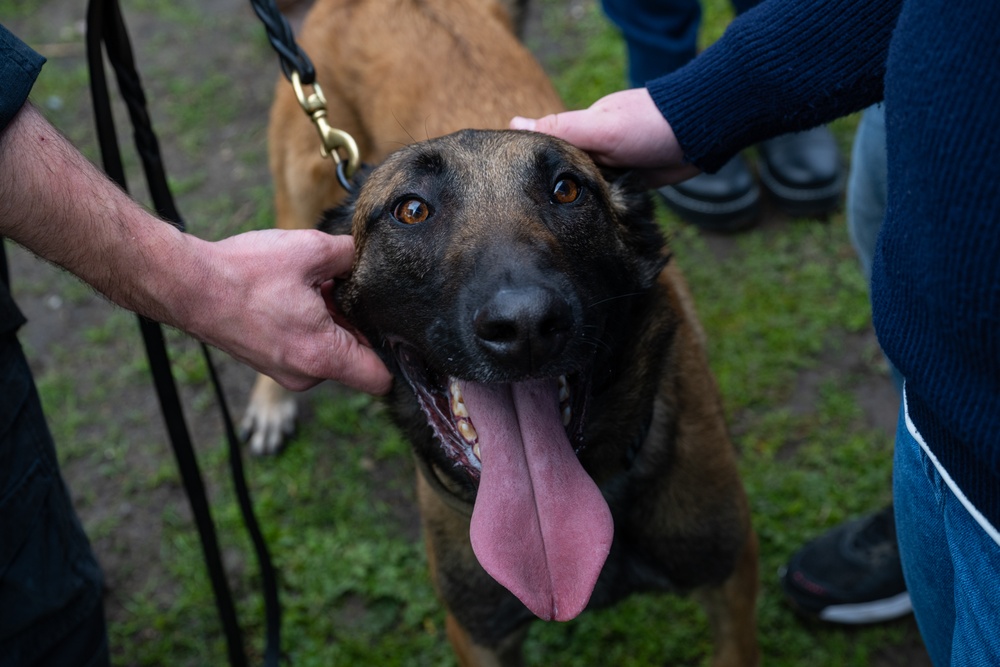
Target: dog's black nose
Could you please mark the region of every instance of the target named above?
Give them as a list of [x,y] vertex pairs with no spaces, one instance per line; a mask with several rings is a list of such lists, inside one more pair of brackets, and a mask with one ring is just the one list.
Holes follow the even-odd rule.
[[537,370],[560,353],[568,341],[573,325],[572,310],[568,302],[557,293],[547,288],[534,286],[499,290],[475,315],[473,322],[474,333],[480,345],[500,363],[511,370],[530,372]]

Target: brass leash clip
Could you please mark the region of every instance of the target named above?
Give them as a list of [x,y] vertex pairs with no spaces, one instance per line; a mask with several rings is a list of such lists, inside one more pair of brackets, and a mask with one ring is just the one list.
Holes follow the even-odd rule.
[[332,157],[337,165],[338,173],[342,170],[347,179],[353,177],[359,165],[360,159],[359,149],[353,137],[345,131],[332,127],[327,120],[327,104],[319,84],[314,82],[312,86],[313,92],[307,96],[303,88],[299,73],[294,70],[291,74],[291,82],[300,106],[310,118],[318,130],[321,141],[321,154],[325,157]]

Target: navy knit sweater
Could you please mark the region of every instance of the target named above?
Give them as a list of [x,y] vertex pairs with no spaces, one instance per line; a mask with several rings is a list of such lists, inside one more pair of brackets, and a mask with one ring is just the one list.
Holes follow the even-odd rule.
[[888,187],[887,212],[876,254],[871,287],[874,323],[881,346],[905,377],[909,413],[920,434],[964,493],[995,528],[1000,528],[1000,3],[995,0],[770,0],[734,21],[723,37],[686,68],[646,84],[653,98],[677,134],[688,161],[713,172],[739,150],[768,137],[821,124],[884,99],[887,131]]

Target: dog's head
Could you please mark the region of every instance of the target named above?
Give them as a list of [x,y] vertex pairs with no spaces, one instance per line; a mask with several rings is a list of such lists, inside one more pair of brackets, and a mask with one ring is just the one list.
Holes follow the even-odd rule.
[[323,228],[333,233],[351,231],[357,244],[353,274],[337,287],[338,308],[369,340],[419,404],[434,435],[417,451],[447,475],[477,492],[471,532],[473,546],[482,565],[540,617],[572,618],[585,606],[610,544],[611,518],[600,492],[578,462],[591,397],[601,392],[632,333],[630,312],[653,284],[666,261],[662,238],[653,223],[649,199],[626,178],[608,179],[584,153],[562,141],[535,132],[466,131],[402,148],[369,174],[356,198],[328,215]]

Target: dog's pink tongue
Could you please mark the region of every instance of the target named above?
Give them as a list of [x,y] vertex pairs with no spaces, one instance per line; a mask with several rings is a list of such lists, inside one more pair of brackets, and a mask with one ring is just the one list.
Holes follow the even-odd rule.
[[542,619],[572,620],[586,607],[612,543],[613,523],[610,511],[599,490],[577,459],[562,424],[556,381],[546,380],[503,385],[462,383],[461,387],[470,418],[478,433],[482,462],[481,478],[471,522],[471,543],[477,558],[486,571]]

